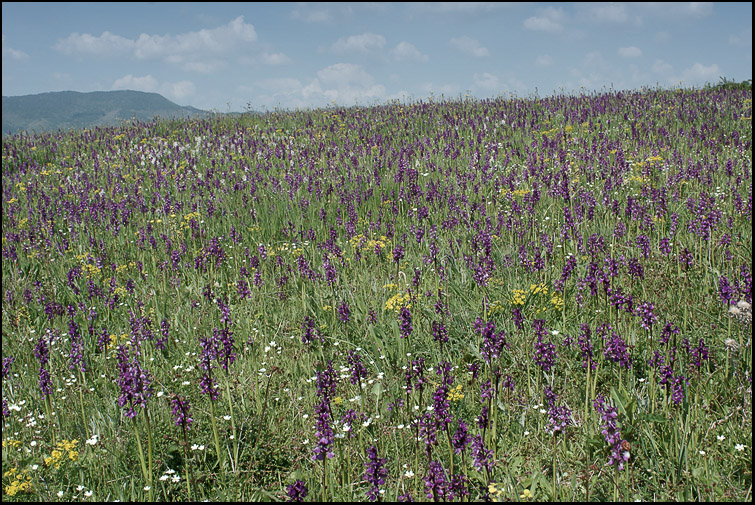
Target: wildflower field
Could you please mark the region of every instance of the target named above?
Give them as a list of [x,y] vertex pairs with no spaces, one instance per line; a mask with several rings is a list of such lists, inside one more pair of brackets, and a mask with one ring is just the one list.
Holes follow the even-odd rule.
[[431,101],[139,123],[65,133],[9,136],[2,139],[2,501],[224,500],[361,501],[481,501],[751,500],[752,480],[752,90],[709,87],[480,100]]

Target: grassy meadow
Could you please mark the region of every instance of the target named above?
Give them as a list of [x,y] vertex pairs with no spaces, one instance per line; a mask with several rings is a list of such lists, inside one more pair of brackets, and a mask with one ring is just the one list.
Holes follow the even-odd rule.
[[166,120],[52,134],[19,134],[2,139],[2,501],[286,501],[687,501],[750,501],[752,497],[752,90],[720,86],[701,89],[659,89],[521,98],[437,100],[185,120]]

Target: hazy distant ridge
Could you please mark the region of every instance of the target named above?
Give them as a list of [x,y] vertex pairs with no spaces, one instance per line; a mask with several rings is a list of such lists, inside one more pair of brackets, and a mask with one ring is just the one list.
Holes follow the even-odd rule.
[[209,113],[190,106],[180,106],[155,93],[124,90],[81,93],[72,91],[53,92],[31,95],[2,97],[2,134],[15,133],[22,131],[35,132],[75,129],[117,125],[120,121],[134,119],[148,122],[157,116],[165,118],[179,117],[181,118],[203,116]]

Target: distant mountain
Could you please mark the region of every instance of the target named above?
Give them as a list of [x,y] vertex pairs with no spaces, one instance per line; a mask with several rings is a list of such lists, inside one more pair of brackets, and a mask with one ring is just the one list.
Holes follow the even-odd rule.
[[133,119],[144,121],[150,121],[156,117],[169,118],[203,117],[210,113],[190,106],[180,106],[155,93],[125,90],[82,93],[71,91],[53,92],[31,95],[2,97],[2,135],[24,131],[35,132],[88,128],[99,126],[111,126]]

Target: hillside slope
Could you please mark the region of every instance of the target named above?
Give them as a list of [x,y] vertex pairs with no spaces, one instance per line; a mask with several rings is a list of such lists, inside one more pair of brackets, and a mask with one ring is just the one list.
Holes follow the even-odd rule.
[[158,116],[165,118],[174,117],[193,117],[206,115],[207,112],[188,106],[180,106],[155,93],[124,90],[82,93],[71,91],[54,92],[30,95],[2,97],[2,134],[12,134],[22,131],[35,132],[63,130],[116,125],[120,122],[133,119],[149,121]]

